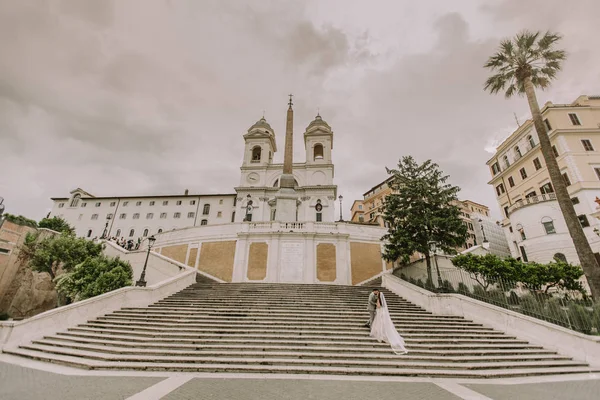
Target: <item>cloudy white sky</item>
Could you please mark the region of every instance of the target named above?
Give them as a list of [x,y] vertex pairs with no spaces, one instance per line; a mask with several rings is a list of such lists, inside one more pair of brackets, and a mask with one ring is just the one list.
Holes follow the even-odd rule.
[[64,196],[78,186],[96,195],[182,193],[186,188],[199,193],[230,193],[238,183],[245,131],[265,113],[283,149],[287,93],[295,94],[295,158],[304,161],[302,133],[318,109],[334,130],[335,180],[345,198],[345,216],[352,200],[386,177],[385,166],[393,167],[401,156],[412,155],[419,161],[433,159],[462,190],[459,196],[486,204],[499,216],[485,161],[491,156],[485,150],[516,128],[514,113],[524,120],[528,110],[524,99],[509,100],[482,92],[487,72],[481,67],[501,39],[524,28],[561,31],[570,57],[552,90],[538,94],[540,101],[571,102],[580,94],[600,94],[599,2],[595,0],[452,0],[407,1],[403,0],[257,0],[253,1],[193,0],[0,0],[0,196],[5,198],[6,211],[39,219],[51,209],[51,196]]

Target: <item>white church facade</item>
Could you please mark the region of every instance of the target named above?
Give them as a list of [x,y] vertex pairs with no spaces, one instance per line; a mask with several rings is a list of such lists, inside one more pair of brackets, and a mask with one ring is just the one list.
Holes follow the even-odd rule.
[[381,239],[385,231],[383,227],[335,221],[337,188],[334,183],[333,146],[333,131],[319,114],[303,131],[306,161],[302,163],[293,163],[293,111],[291,100],[288,105],[283,164],[273,163],[273,157],[278,150],[275,132],[264,117],[250,127],[244,137],[245,147],[239,184],[231,194],[190,194],[187,190],[181,195],[97,197],[79,188],[72,191],[69,197],[53,198],[54,204],[50,216],[60,216],[75,227],[77,235],[91,238],[113,237],[137,240],[153,235],[157,238],[154,250],[167,257],[196,268],[201,272],[223,282],[267,282],[357,284],[383,273],[392,266],[381,259]]

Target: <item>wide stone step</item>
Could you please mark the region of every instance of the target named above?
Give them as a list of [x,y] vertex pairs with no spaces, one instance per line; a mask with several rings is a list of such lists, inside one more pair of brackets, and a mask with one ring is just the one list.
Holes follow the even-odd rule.
[[[316,352],[304,349],[298,349],[294,351],[253,351],[248,349],[232,351],[219,351],[207,349],[195,349],[190,346],[186,349],[182,348],[151,349],[133,348],[121,342],[119,347],[116,342],[111,344],[85,343],[75,343],[60,339],[46,339],[33,341],[34,344],[60,347],[111,354],[156,356],[209,357],[225,357],[280,358],[325,359],[370,360],[376,359],[387,360],[395,360],[399,357],[389,350],[385,353],[381,352],[360,353],[350,352]],[[516,362],[529,361],[543,361],[572,360],[568,357],[554,354],[536,355],[498,355],[493,357],[485,356],[449,356],[414,354],[402,355],[404,360],[436,362],[501,362],[512,361]]]
[[[366,308],[362,311],[358,310],[338,309],[340,310],[324,309],[312,310],[304,308],[274,307],[266,306],[260,308],[261,311],[282,312],[289,314],[308,315],[306,314],[323,315],[359,315],[363,316],[368,315]],[[155,304],[148,307],[149,311],[158,309],[165,310],[181,310],[208,311],[213,313],[222,312],[235,312],[243,314],[252,312],[257,309],[245,306],[241,307],[201,306],[168,306]],[[403,315],[432,315],[428,312],[415,310],[390,310],[390,316]],[[130,310],[130,308],[123,308],[123,310]]]
[[[273,351],[306,351],[314,353],[324,352],[329,353],[332,348],[329,344],[305,346],[285,345],[259,345],[244,343],[231,345],[166,343],[140,340],[130,340],[130,337],[113,335],[109,336],[81,334],[75,334],[63,332],[53,336],[47,336],[43,339],[67,343],[92,344],[102,346],[111,346],[144,349],[166,350],[176,349],[181,350],[230,351],[235,353],[254,350],[263,353]],[[440,357],[457,357],[461,356],[468,357],[510,357],[529,356],[534,357],[538,356],[545,357],[562,357],[553,352],[544,349],[496,350],[449,350],[442,352],[438,350],[420,350],[413,347],[410,354]],[[339,346],[335,348],[336,352],[344,352],[358,354],[390,353],[390,347],[386,344],[377,345],[374,342],[373,346],[361,346],[345,347]]]
[[[199,316],[206,315],[217,317],[238,317],[240,318],[252,316],[292,317],[311,318],[345,319],[360,318],[368,318],[368,313],[366,309],[361,311],[346,311],[342,312],[320,311],[316,311],[312,312],[304,309],[296,310],[271,310],[261,309],[227,308],[217,309],[206,307],[197,307],[193,309],[185,308],[163,307],[156,306],[142,309],[136,308],[124,308],[114,313],[124,312],[123,313],[133,312],[140,313],[174,315],[195,315]],[[423,312],[418,313],[390,312],[391,318],[425,318],[434,317],[431,313]],[[456,317],[450,317],[447,319],[456,319]],[[443,316],[434,316],[438,318],[443,318]]]

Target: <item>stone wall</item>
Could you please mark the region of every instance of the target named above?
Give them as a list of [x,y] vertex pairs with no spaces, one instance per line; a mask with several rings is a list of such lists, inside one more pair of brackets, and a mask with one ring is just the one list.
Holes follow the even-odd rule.
[[269,247],[266,242],[254,242],[250,244],[249,253],[247,278],[250,280],[259,281],[265,279],[267,272],[267,264]]
[[334,282],[336,279],[336,270],[337,266],[336,259],[336,246],[331,243],[321,243],[316,246],[317,279],[321,282]]
[[[198,265],[198,269],[227,282],[231,282],[232,280],[233,269],[236,245],[236,241],[222,241],[218,242],[204,242],[201,244],[200,257]],[[163,248],[163,255],[166,255]]]
[[377,243],[350,242],[351,254],[352,285],[355,285],[383,272],[383,265],[381,255],[381,245]]

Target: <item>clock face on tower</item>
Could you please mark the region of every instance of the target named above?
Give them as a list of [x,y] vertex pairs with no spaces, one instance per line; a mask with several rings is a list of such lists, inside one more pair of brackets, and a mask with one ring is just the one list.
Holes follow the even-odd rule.
[[255,173],[250,173],[247,177],[247,182],[251,184],[255,184],[259,182],[259,175]]

